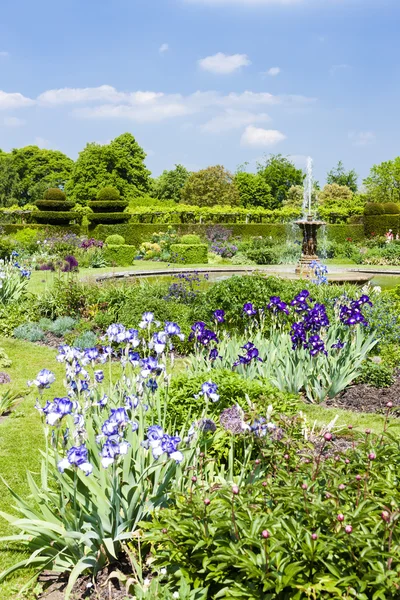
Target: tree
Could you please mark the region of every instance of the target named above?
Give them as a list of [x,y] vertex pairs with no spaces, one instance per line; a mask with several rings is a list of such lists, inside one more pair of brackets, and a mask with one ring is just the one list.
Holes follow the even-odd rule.
[[292,162],[282,155],[272,155],[263,163],[258,164],[258,173],[271,188],[271,193],[274,199],[272,208],[279,208],[287,198],[289,190],[292,186],[303,185],[304,175],[302,169],[297,169]]
[[327,184],[319,194],[318,199],[319,204],[324,206],[326,208],[337,207],[346,208],[352,201],[353,197],[353,193],[351,189],[346,186],[342,186],[334,183],[332,184]]
[[349,188],[352,192],[356,193],[358,188],[357,182],[358,176],[354,169],[346,172],[343,165],[342,161],[339,161],[336,167],[329,171],[327,175],[327,184],[337,184],[341,186],[345,186]]
[[153,181],[151,195],[160,200],[172,200],[179,203],[181,199],[181,193],[191,173],[182,165],[178,164],[171,170],[164,170],[162,174]]
[[125,133],[116,138],[108,144],[102,145],[95,143],[89,143],[80,154],[74,166],[71,177],[68,183],[66,190],[70,198],[83,204],[96,198],[99,188],[110,186],[117,188],[123,198],[129,198],[146,194],[150,188],[150,173],[145,166],[144,161],[146,154],[130,133]]
[[233,184],[233,175],[222,166],[218,165],[192,173],[188,179],[182,191],[182,202],[186,204],[211,207],[218,205],[225,206],[234,206],[239,204],[239,193],[237,187]]
[[72,171],[73,161],[63,153],[58,151],[40,148],[36,146],[29,146],[19,149],[13,149],[10,154],[0,153],[0,200],[3,205],[7,205],[17,201],[21,205],[34,202],[42,197],[45,190],[50,187],[64,186]]
[[390,202],[400,203],[400,157],[396,157],[394,160],[383,162],[379,165],[375,165],[371,168],[370,175],[363,182],[370,201],[381,203]]
[[234,182],[239,192],[241,205],[245,207],[254,207],[271,208],[274,199],[271,193],[271,188],[265,181],[263,177],[258,174],[243,172],[237,172],[234,178]]

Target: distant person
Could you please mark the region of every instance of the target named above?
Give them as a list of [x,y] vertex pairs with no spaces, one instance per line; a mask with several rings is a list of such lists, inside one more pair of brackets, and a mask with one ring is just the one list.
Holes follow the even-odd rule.
[[386,243],[390,243],[391,242],[394,240],[394,235],[392,229],[389,229],[387,233],[385,235],[386,239]]
[[396,234],[396,239],[395,237],[396,241],[399,241],[400,240],[400,236],[398,231]]

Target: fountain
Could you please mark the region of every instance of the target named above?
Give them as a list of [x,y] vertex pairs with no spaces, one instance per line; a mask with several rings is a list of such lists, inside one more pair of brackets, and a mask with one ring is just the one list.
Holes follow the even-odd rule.
[[312,195],[313,187],[313,175],[312,168],[313,164],[312,159],[308,156],[307,163],[307,173],[304,186],[303,213],[303,219],[294,223],[299,226],[303,233],[302,254],[295,271],[296,275],[303,275],[308,276],[312,274],[313,270],[310,263],[314,264],[320,260],[317,255],[317,232],[319,228],[325,225],[324,221],[319,221],[314,218],[311,212]]

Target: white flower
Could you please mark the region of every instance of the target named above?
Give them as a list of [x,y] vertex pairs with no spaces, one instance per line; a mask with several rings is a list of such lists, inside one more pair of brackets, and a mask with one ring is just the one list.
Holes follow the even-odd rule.
[[175,599],[179,599],[179,591],[178,593],[177,591],[173,593],[172,597]]
[[167,569],[165,568],[161,568],[160,570],[160,574],[162,575],[166,575],[167,573]]

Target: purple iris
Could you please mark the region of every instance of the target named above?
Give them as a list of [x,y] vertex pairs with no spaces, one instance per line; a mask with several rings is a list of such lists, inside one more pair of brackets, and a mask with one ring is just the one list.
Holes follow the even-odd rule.
[[243,307],[243,311],[246,315],[251,316],[253,316],[257,314],[257,310],[254,307],[252,303],[245,303]]
[[221,358],[221,356],[220,356],[217,348],[214,348],[210,350],[209,356],[209,360],[213,361],[219,358]]
[[309,339],[307,343],[307,347],[311,356],[314,357],[321,353],[327,355],[327,354],[323,340],[321,339],[319,335],[314,335],[309,337]]
[[248,342],[241,348],[246,350],[246,356],[239,355],[238,358],[232,366],[234,368],[240,365],[249,365],[252,361],[256,361],[263,362],[259,355],[259,350],[255,347],[253,343]]
[[225,311],[221,309],[216,309],[213,314],[215,319],[217,322],[218,323],[224,323],[225,321]]
[[340,340],[339,339],[336,343],[331,346],[333,350],[334,349],[342,349],[345,345],[345,343]]
[[275,313],[282,312],[286,314],[287,315],[289,315],[289,312],[287,304],[281,300],[282,299],[278,296],[271,296],[270,298],[270,302],[267,306],[268,309],[273,311]]

